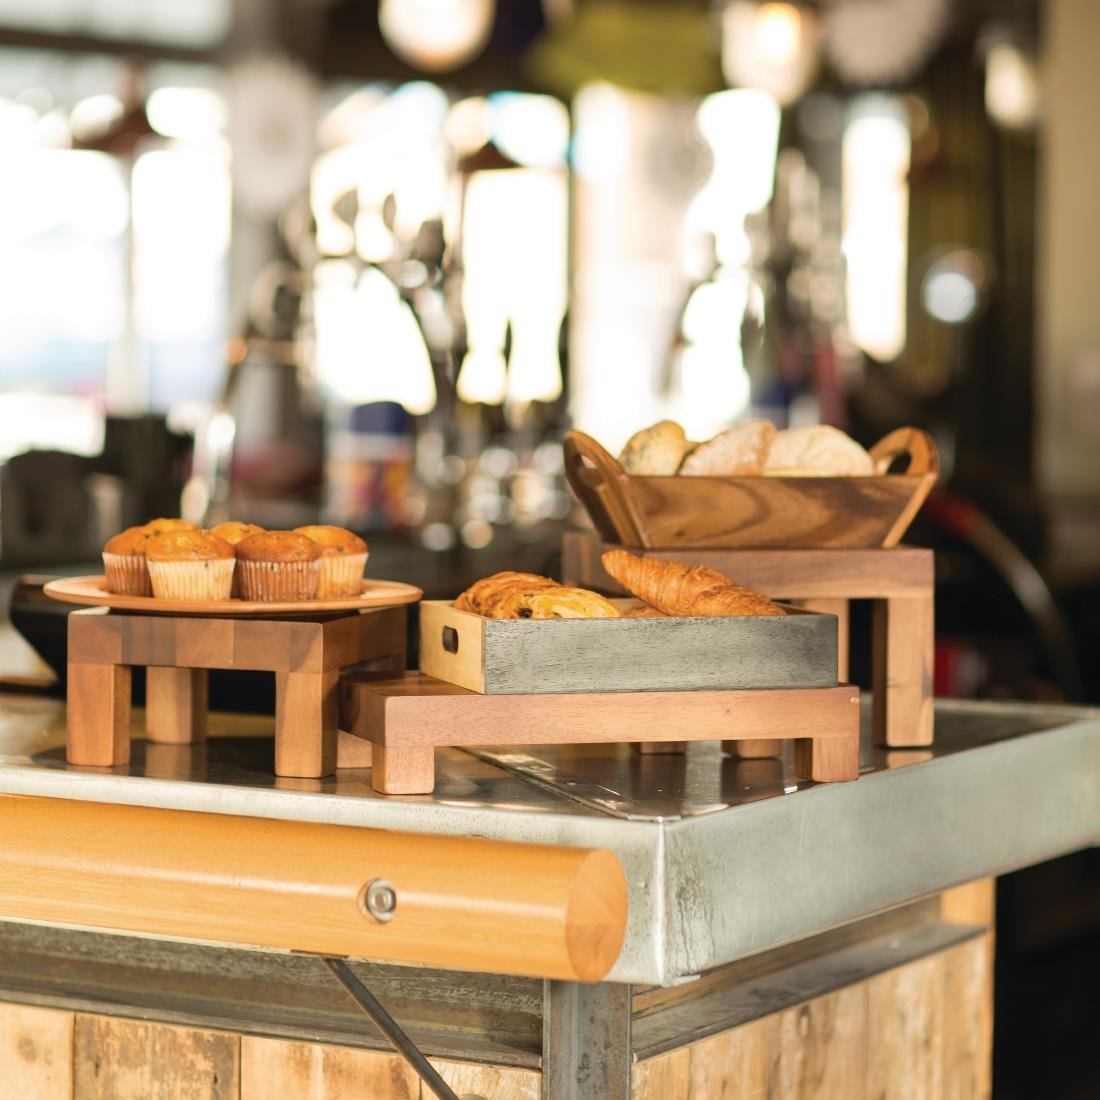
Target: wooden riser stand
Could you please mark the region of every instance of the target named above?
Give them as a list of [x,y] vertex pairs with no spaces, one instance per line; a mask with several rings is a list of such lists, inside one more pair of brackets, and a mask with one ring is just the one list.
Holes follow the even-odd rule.
[[429,794],[434,786],[434,754],[437,746],[645,742],[657,746],[673,737],[724,741],[727,747],[773,738],[794,741],[796,770],[806,778],[820,782],[855,780],[859,774],[859,690],[846,685],[830,688],[713,691],[607,692],[543,695],[484,695],[415,672],[392,678],[345,677],[340,744],[340,767],[371,767],[373,789],[386,794]]
[[134,665],[147,667],[147,739],[153,743],[188,744],[205,739],[208,669],[268,670],[276,675],[275,775],[314,778],[332,774],[336,768],[340,673],[351,668],[373,668],[393,673],[405,669],[407,608],[398,606],[310,619],[215,618],[133,614],[94,608],[73,612],[68,618],[68,677],[67,760],[74,765],[107,767],[128,763],[130,756],[131,669]]
[[[892,747],[921,747],[933,743],[932,681],[934,652],[933,551],[903,546],[889,549],[829,550],[632,550],[636,555],[708,566],[774,598],[799,603],[808,609],[838,616],[838,679],[845,681],[848,673],[848,606],[851,599],[873,600],[872,664],[874,737],[877,744]],[[622,590],[600,565],[601,553],[614,547],[594,534],[579,532],[566,534],[563,545],[562,583],[621,594]],[[780,746],[745,746],[740,753],[775,754]]]

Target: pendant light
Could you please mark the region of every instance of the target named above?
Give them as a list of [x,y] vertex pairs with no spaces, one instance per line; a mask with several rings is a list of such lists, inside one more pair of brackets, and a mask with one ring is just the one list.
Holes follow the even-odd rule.
[[392,51],[411,66],[427,72],[447,72],[458,68],[472,60],[485,48],[492,30],[495,12],[495,0],[381,0],[378,19],[381,33]]

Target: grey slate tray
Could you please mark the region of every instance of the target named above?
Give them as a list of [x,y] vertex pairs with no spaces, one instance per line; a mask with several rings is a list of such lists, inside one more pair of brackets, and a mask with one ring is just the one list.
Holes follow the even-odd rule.
[[[833,687],[837,685],[837,622],[835,616],[789,607],[785,617],[664,618],[545,620],[490,620],[456,609],[447,601],[423,601],[420,606],[420,668],[423,673],[483,694],[544,694],[622,691],[677,691]],[[620,600],[621,607],[635,606],[638,601]]]

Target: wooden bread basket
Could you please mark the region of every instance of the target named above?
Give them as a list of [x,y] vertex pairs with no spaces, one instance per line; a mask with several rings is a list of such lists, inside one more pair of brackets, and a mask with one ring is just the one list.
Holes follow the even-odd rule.
[[[603,540],[641,549],[852,549],[889,548],[897,545],[937,480],[938,461],[935,445],[927,433],[915,428],[900,428],[886,435],[870,449],[875,475],[860,477],[753,477],[630,476],[598,442],[580,431],[568,431],[563,438],[565,472],[570,484]],[[908,466],[903,473],[888,473],[895,460],[908,456]]]

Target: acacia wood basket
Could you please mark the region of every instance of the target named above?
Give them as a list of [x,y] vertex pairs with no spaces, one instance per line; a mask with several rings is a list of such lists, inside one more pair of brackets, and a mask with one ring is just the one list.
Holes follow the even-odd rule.
[[[634,476],[626,474],[617,460],[589,435],[569,430],[563,438],[566,477],[603,540],[641,549],[863,549],[896,547],[938,478],[938,456],[930,435],[916,428],[900,428],[886,435],[870,449],[875,475],[859,477],[750,477]],[[888,472],[896,460],[908,457],[908,465],[903,473]]]

